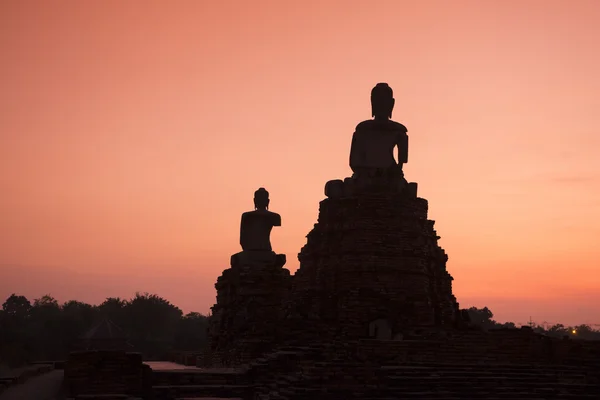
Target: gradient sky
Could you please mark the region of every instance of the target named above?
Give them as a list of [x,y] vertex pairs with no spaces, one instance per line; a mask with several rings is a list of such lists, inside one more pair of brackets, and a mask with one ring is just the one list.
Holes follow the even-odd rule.
[[347,160],[354,125],[370,116],[369,93],[377,82],[389,82],[397,98],[394,119],[407,125],[410,137],[409,161],[404,170],[409,181],[419,182],[419,195],[429,200],[431,217],[450,258],[448,264],[460,306],[489,306],[499,320],[600,324],[600,110],[600,1],[510,1],[275,1],[132,1],[45,1],[3,0],[0,7],[0,299],[15,291],[32,299],[49,292],[61,302],[72,298],[97,304],[109,296],[131,297],[136,291],[158,293],[186,311],[207,312],[215,300],[214,283],[238,248],[240,213],[253,209],[252,192],[262,185],[271,192],[271,209],[283,215],[283,227],[273,230],[273,250],[287,254],[291,272],[299,266],[296,257],[316,219],[325,181],[351,175]]

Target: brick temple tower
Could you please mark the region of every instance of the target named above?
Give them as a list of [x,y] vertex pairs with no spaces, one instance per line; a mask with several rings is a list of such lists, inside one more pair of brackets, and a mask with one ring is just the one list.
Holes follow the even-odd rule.
[[[446,269],[447,254],[437,244],[439,237],[434,229],[434,222],[428,219],[428,201],[417,196],[417,184],[406,182],[401,165],[408,161],[408,137],[404,126],[390,120],[394,101],[391,88],[385,84],[378,84],[372,91],[373,119],[362,122],[357,127],[352,140],[350,165],[354,173],[352,177],[328,182],[325,188],[326,199],[320,202],[318,222],[307,236],[307,243],[299,253],[300,267],[294,277],[290,300],[286,306],[286,314],[292,325],[292,332],[303,331],[306,336],[355,339],[370,337],[386,338],[418,336],[452,326],[458,317],[458,304],[452,293],[452,278]],[[394,158],[392,150],[398,146],[398,163]]]

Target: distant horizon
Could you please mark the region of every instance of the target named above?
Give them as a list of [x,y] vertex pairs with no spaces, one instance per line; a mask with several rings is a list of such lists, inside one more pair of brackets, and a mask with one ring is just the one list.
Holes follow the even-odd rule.
[[379,1],[376,8],[368,2],[313,0],[298,2],[259,1],[246,4],[229,0],[213,3],[182,0],[178,2],[82,2],[6,1],[0,3],[0,52],[5,56],[0,68],[0,266],[0,295],[18,292],[30,298],[52,292],[59,301],[74,299],[92,303],[141,291],[160,295],[184,310],[207,311],[215,301],[215,281],[239,250],[240,214],[252,209],[253,191],[264,186],[270,193],[270,209],[282,215],[282,226],[272,231],[273,250],[287,255],[287,267],[293,274],[299,266],[297,256],[316,220],[326,181],[352,175],[348,163],[351,138],[356,124],[371,117],[370,91],[378,82],[387,82],[395,93],[393,119],[407,126],[409,138],[408,163],[403,167],[407,180],[419,183],[418,195],[428,200],[430,217],[449,257],[446,270],[453,276],[453,291],[461,307],[490,307],[498,321],[526,322],[531,318],[568,324],[600,321],[600,134],[600,53],[598,49],[600,1],[529,0],[521,2],[462,0],[458,2]]
[[[40,298],[45,295],[49,295],[56,299],[60,305],[72,300],[80,301],[94,306],[98,306],[108,298],[119,298],[124,300],[128,300],[135,296],[136,293],[144,294],[145,293],[157,295],[165,299],[175,306],[181,309],[184,314],[192,312],[197,312],[207,316],[210,312],[211,304],[204,310],[189,308],[185,308],[160,293],[141,289],[128,294],[106,296],[100,300],[88,301],[78,298],[59,298],[50,292],[29,296],[23,293],[15,292],[11,292],[4,295],[0,293],[2,303],[12,294],[21,295],[25,296],[33,305],[33,301]],[[511,322],[519,326],[525,325],[529,324],[530,320],[537,325],[550,325],[561,324],[568,326],[587,325],[595,329],[600,329],[600,321],[579,321],[568,319],[566,321],[558,320],[536,319],[534,315],[530,315],[527,319],[522,321],[512,320],[504,318],[500,319],[492,306],[488,304],[464,304],[458,299],[461,310],[473,307],[481,308],[488,307],[494,314],[493,318],[496,322],[503,323]],[[9,265],[0,265],[0,268],[5,267],[9,267]],[[25,266],[10,265],[13,267],[23,267]],[[216,299],[216,290],[214,294]],[[492,303],[495,301],[491,299]]]
[[[33,301],[47,295],[57,300],[59,307],[69,301],[79,301],[94,306],[98,306],[104,302],[107,298],[118,298],[121,300],[129,300],[134,297],[138,293],[142,295],[146,293],[150,295],[156,295],[170,302],[173,306],[177,307],[182,311],[184,315],[195,312],[206,316],[210,315],[210,309],[205,312],[191,309],[187,310],[182,309],[178,304],[174,303],[167,298],[157,293],[140,290],[129,295],[119,296],[110,296],[98,302],[89,302],[78,299],[59,300],[50,293],[46,293],[38,296],[28,297],[21,293],[11,293],[1,298],[2,302],[6,301],[7,298],[13,294],[20,296],[25,296],[33,305]],[[495,313],[492,319],[499,323],[513,323],[518,327],[531,324],[548,328],[557,324],[561,324],[567,327],[586,325],[595,330],[600,330],[600,323],[584,322],[579,322],[565,323],[561,321],[541,321],[534,318],[526,321],[498,320]],[[490,306],[473,304],[466,306],[461,305],[460,309],[467,309],[471,307],[475,307],[479,309],[486,307],[492,311],[494,311]]]

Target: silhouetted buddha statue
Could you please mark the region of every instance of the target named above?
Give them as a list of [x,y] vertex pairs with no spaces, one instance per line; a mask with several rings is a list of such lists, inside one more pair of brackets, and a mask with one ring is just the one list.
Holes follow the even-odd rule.
[[[352,178],[338,179],[328,181],[325,186],[325,195],[329,198],[338,198],[364,192],[378,192],[401,193],[410,198],[417,198],[417,183],[407,183],[402,168],[404,163],[408,162],[408,138],[406,126],[391,120],[392,113],[395,103],[392,89],[385,83],[379,83],[371,90],[371,102],[373,119],[364,121],[358,124],[353,135],[351,147],[349,163],[353,173]],[[398,163],[394,157],[394,150],[397,146],[398,150]]]
[[242,214],[240,234],[240,244],[244,251],[272,251],[270,240],[270,234],[273,226],[281,226],[281,215],[268,211],[269,199],[269,193],[264,188],[260,188],[255,193],[254,198],[255,210]]
[[[408,160],[408,138],[406,126],[390,120],[395,102],[392,89],[385,83],[378,83],[372,90],[371,95],[372,115],[374,119],[364,121],[358,124],[353,135],[350,156],[350,167],[354,173],[353,177],[391,175],[397,175],[403,178],[402,165]],[[394,149],[397,145],[398,149],[398,164],[394,158]]]
[[282,267],[285,263],[285,255],[276,255],[272,250],[270,239],[271,230],[275,226],[281,226],[281,216],[276,213],[268,211],[269,201],[269,193],[263,188],[259,188],[254,195],[255,210],[243,213],[241,218],[240,235],[240,244],[243,251],[232,256],[232,265],[245,264],[254,264],[275,263]]

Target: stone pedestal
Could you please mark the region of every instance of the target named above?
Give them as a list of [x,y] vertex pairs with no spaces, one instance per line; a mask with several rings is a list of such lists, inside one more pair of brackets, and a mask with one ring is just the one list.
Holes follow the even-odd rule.
[[291,279],[289,270],[283,268],[286,261],[285,255],[264,251],[243,252],[233,255],[231,259],[231,268],[223,271],[215,286],[217,290],[217,302],[212,308],[212,315],[209,326],[210,358],[213,366],[232,366],[241,364],[269,351],[282,335],[281,321],[282,317],[281,305],[288,296]]
[[447,256],[437,244],[438,236],[433,228],[434,222],[427,219],[428,204],[426,200],[416,197],[416,185],[401,181],[396,185],[389,185],[385,176],[372,179],[348,179],[344,181],[333,181],[327,185],[326,192],[331,197],[321,202],[318,222],[307,236],[307,243],[299,253],[300,267],[294,277],[292,292],[285,311],[289,319],[305,320],[303,326],[319,326],[320,336],[343,337],[350,339],[370,337],[369,328],[374,321],[386,320],[391,329],[391,335],[397,337],[409,337],[420,331],[453,326],[459,307],[452,293],[451,278],[445,267]]

